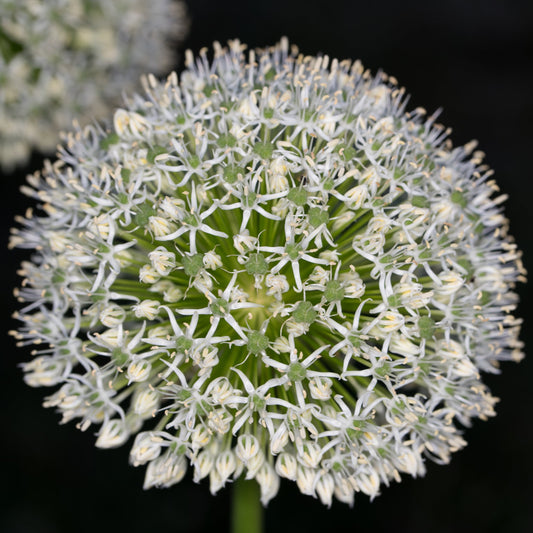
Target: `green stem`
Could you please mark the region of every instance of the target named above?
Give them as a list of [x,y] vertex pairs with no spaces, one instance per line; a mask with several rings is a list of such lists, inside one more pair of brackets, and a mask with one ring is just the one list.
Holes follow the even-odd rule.
[[232,517],[231,515],[231,533],[261,533],[263,530],[263,512],[260,500],[260,492],[258,483],[254,480],[251,481],[245,480],[242,476],[233,483]]

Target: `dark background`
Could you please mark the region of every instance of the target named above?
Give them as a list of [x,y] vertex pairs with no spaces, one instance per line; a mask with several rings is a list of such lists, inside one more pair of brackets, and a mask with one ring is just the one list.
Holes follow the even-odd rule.
[[[526,267],[533,273],[533,207],[532,202],[533,98],[533,1],[491,0],[400,1],[316,0],[188,0],[192,26],[185,46],[196,52],[203,46],[237,37],[252,47],[270,45],[285,35],[306,54],[326,53],[331,57],[359,59],[374,72],[380,68],[397,78],[411,95],[410,107],[424,106],[430,112],[442,107],[441,123],[453,127],[452,139],[456,145],[477,138],[502,190],[511,196],[505,206],[513,233],[524,252]],[[212,497],[205,482],[196,486],[189,477],[171,489],[142,492],[144,469],[128,466],[128,446],[112,451],[94,449],[94,436],[76,431],[73,423],[59,427],[57,414],[40,406],[47,390],[25,387],[17,363],[29,359],[29,351],[17,350],[11,337],[2,338],[0,402],[1,416],[0,491],[0,531],[7,533],[134,532],[227,532],[230,488]],[[312,498],[300,495],[293,483],[285,483],[266,511],[266,532],[365,531],[380,532],[533,532],[532,503],[532,364],[531,357],[520,364],[505,363],[502,376],[491,376],[486,379],[494,394],[503,399],[497,406],[498,416],[486,423],[478,422],[465,432],[469,446],[454,456],[449,466],[428,465],[427,477],[394,484],[372,503],[363,495],[358,495],[353,509],[337,502],[328,510]],[[17,192],[25,174],[42,166],[42,158],[36,154],[28,167],[2,177],[1,246],[3,250],[14,215],[23,213],[27,201]],[[24,253],[2,251],[1,308],[10,330],[15,325],[9,317],[16,307],[11,291],[18,282],[14,270]],[[522,337],[527,346],[532,346],[532,286],[519,286],[522,302],[519,312],[525,319]]]

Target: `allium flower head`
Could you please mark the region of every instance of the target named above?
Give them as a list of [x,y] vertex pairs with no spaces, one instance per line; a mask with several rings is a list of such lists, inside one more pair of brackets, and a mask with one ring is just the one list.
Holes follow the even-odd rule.
[[45,0],[0,0],[0,166],[7,169],[25,160],[33,148],[48,152],[56,147],[59,130],[71,128],[73,118],[88,124],[93,118],[105,119],[119,102],[122,92],[134,90],[140,75],[148,69],[164,73],[172,64],[173,54],[171,48],[184,37],[186,26],[184,4],[170,0]]
[[404,91],[385,75],[371,76],[360,64],[301,55],[284,40],[273,48],[247,53],[237,40],[224,49],[215,43],[213,60],[187,55],[187,70],[159,84],[151,75],[144,80],[146,96],[134,96],[114,114],[113,127],[105,130],[90,126],[71,134],[59,160],[31,177],[24,192],[40,203],[39,213],[28,213],[14,233],[11,245],[35,250],[32,260],[21,267],[25,280],[17,295],[25,305],[18,315],[23,324],[15,334],[21,344],[36,344],[35,358],[23,366],[30,386],[60,386],[44,403],[59,410],[65,420],[78,419],[81,430],[97,425],[97,447],[117,447],[132,437],[131,464],[147,466],[145,487],[167,487],[179,481],[191,466],[196,482],[208,477],[212,493],[240,475],[259,482],[263,504],[276,495],[281,477],[295,481],[301,491],[329,505],[334,497],[351,505],[356,491],[373,497],[400,474],[422,475],[426,457],[445,464],[464,444],[461,427],[493,415],[495,400],[481,381],[481,372],[498,372],[499,362],[522,358],[518,320],[511,315],[518,299],[511,289],[524,273],[501,210],[502,196],[472,144],[453,149],[445,131],[421,110],[405,111]]

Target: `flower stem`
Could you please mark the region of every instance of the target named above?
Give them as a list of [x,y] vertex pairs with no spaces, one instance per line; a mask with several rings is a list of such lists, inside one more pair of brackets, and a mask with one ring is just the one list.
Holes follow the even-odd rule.
[[242,476],[233,483],[233,493],[231,523],[231,533],[261,533],[263,530],[263,512],[260,500],[260,496],[259,485],[254,481],[245,480]]

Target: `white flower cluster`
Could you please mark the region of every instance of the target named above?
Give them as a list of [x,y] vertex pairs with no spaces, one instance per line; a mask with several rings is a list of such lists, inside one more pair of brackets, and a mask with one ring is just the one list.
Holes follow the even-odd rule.
[[281,477],[294,480],[301,491],[330,505],[333,497],[352,505],[355,491],[375,497],[382,486],[404,474],[423,475],[425,457],[444,463],[465,444],[458,425],[493,415],[494,399],[480,379],[480,372],[498,372],[500,361],[521,359],[520,321],[512,316],[517,298],[512,289],[525,275],[500,205],[504,199],[472,145],[453,149],[443,129],[419,109],[406,113],[404,92],[386,75],[371,76],[360,64],[301,55],[284,40],[271,49],[246,52],[237,40],[224,49],[215,42],[213,61],[187,53],[186,72],[159,84],[152,75],[144,80],[146,96],[136,95],[115,113],[111,131],[90,126],[71,135],[58,160],[30,178],[24,192],[40,203],[40,215],[29,211],[13,234],[11,245],[36,250],[32,260],[22,265],[23,284],[17,295],[25,305],[18,315],[23,324],[15,334],[21,345],[37,344],[34,360],[24,365],[26,382],[33,386],[61,386],[44,404],[59,409],[64,421],[78,418],[81,430],[100,423],[96,445],[103,448],[121,445],[134,435],[131,463],[147,466],[145,487],[167,487],[181,480],[190,464],[196,481],[208,477],[212,493],[241,475],[258,481],[264,505],[277,493]]
[[170,0],[154,0],[147,2],[140,0],[0,0],[0,168],[9,169],[27,159],[32,149],[51,151],[57,146],[60,130],[71,128],[73,119],[80,119],[84,124],[95,118],[104,119],[119,102],[122,91],[132,91],[136,86],[139,76],[148,69],[163,73],[173,64],[172,41],[178,42],[184,37],[187,27],[184,4]]

